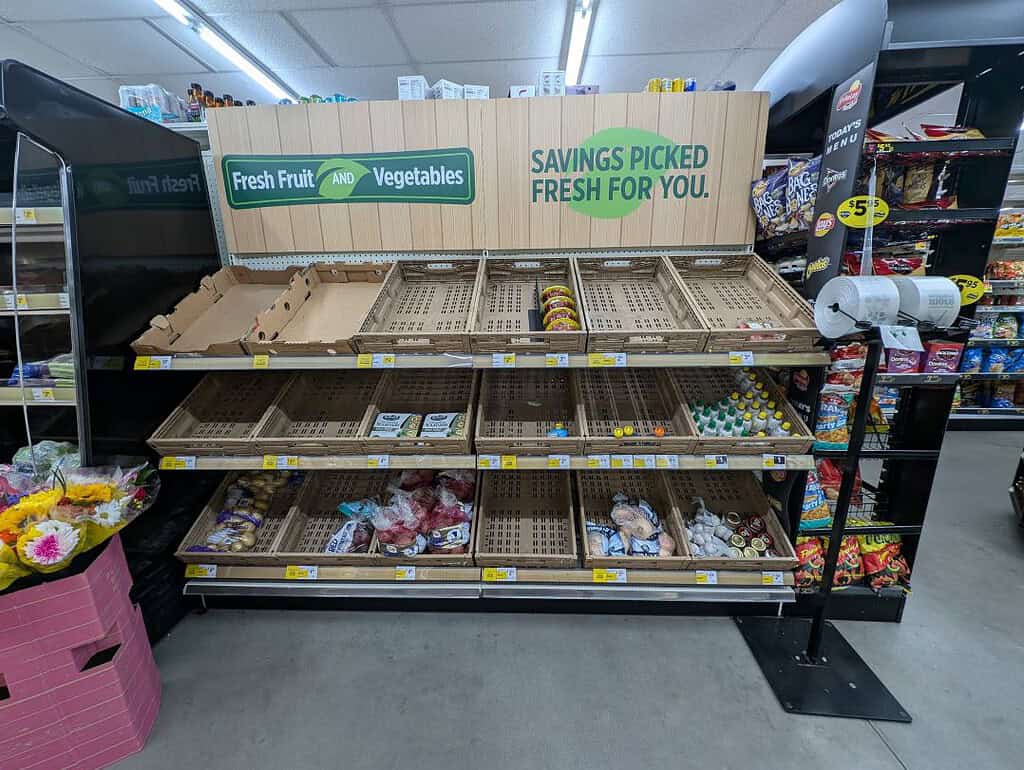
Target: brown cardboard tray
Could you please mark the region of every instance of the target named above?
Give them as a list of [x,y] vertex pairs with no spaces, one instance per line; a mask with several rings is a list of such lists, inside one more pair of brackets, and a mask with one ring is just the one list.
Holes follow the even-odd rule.
[[[362,444],[365,452],[388,454],[470,454],[477,396],[478,380],[473,370],[456,370],[444,369],[425,372],[413,370],[398,370],[386,373],[361,430]],[[460,412],[465,414],[464,428],[459,436],[437,438],[425,437],[392,438],[369,437],[377,415],[382,412],[417,414],[423,416],[430,413]]]
[[355,349],[352,338],[358,331],[378,296],[391,263],[379,264],[354,264],[314,265],[293,276],[289,286],[270,307],[257,315],[255,327],[243,340],[243,345],[248,352],[255,354],[286,355],[330,355],[352,353]]
[[209,355],[240,355],[245,353],[242,340],[252,330],[258,314],[270,307],[289,286],[290,279],[300,270],[296,267],[277,271],[257,271],[241,266],[224,267],[201,280],[199,289],[183,298],[169,315],[157,315],[150,322],[150,328],[131,344],[134,351],[143,355],[168,355],[190,353]]
[[[684,530],[671,493],[662,473],[617,470],[613,471],[582,471],[576,473],[580,501],[578,527],[582,543],[584,568],[685,569],[689,567],[691,559]],[[610,515],[614,496],[618,492],[645,499],[657,513],[663,529],[676,541],[675,555],[669,557],[649,556],[607,556],[591,553],[586,533],[586,522],[615,527]]]
[[[480,263],[481,278],[477,286],[479,292],[473,307],[470,335],[471,351],[483,353],[512,352],[534,353],[547,352],[583,352],[586,348],[586,334],[579,288],[573,265],[569,258],[523,256],[519,258],[487,258]],[[562,285],[572,290],[581,323],[581,331],[547,331],[531,329],[530,311],[541,309],[540,293],[551,285]],[[537,315],[536,322],[543,320]]]
[[764,371],[755,370],[761,380],[767,384],[776,407],[792,425],[793,434],[789,436],[745,437],[705,437],[700,435],[691,413],[692,406],[698,403],[714,403],[738,390],[734,377],[736,369],[718,368],[665,369],[665,375],[676,391],[677,398],[685,404],[685,417],[697,437],[693,452],[697,454],[755,454],[768,453],[799,454],[808,451],[814,442],[814,437],[797,412]]
[[357,454],[363,451],[362,433],[367,413],[377,394],[382,378],[381,371],[299,372],[268,409],[256,431],[252,443],[255,451],[262,453],[302,454]]
[[404,261],[396,263],[389,273],[376,300],[354,339],[358,352],[422,352],[431,353],[454,352],[463,353],[469,350],[469,328],[473,299],[476,295],[480,260],[454,259],[442,262],[424,262]]
[[[276,563],[272,551],[299,491],[299,483],[290,484],[274,494],[270,501],[270,507],[266,513],[262,525],[255,530],[257,537],[255,545],[247,551],[234,552],[204,551],[189,551],[190,547],[202,545],[214,527],[217,517],[221,513],[226,493],[231,484],[241,476],[258,472],[232,473],[227,474],[177,549],[175,556],[185,563],[256,566]],[[276,471],[266,473],[286,473]]]
[[264,414],[291,378],[292,374],[273,372],[217,372],[208,374],[160,426],[148,440],[149,445],[162,455],[245,455],[255,452],[252,440]]
[[[574,382],[575,373],[565,369],[548,370],[520,369],[516,370],[485,370],[482,375],[475,431],[475,446],[478,453],[529,455],[534,454],[582,454],[584,445],[582,408]],[[560,422],[570,434],[566,437],[552,437],[547,434]]]
[[679,518],[684,525],[693,518],[695,507],[692,501],[695,496],[702,497],[708,510],[721,517],[729,511],[734,511],[746,517],[753,514],[761,515],[774,541],[776,556],[757,558],[711,558],[692,556],[692,569],[785,571],[795,568],[798,562],[788,536],[754,474],[747,471],[673,471],[662,474],[674,495]]
[[588,335],[586,350],[596,352],[664,352],[673,353],[696,352],[703,350],[707,339],[707,332],[688,296],[682,289],[669,264],[663,257],[626,257],[617,259],[600,257],[574,257],[581,290],[580,294]]
[[476,513],[475,563],[481,566],[498,566],[572,568],[579,567],[570,474],[565,472],[531,471],[498,471],[481,473],[480,505]]
[[[696,440],[694,426],[685,405],[681,402],[662,372],[652,369],[615,369],[587,369],[576,373],[577,399],[582,408],[584,451],[588,453],[632,453],[639,450],[687,454],[692,452]],[[614,429],[632,426],[634,434],[617,438],[613,435]],[[658,437],[654,434],[655,428],[663,428],[666,435]]]
[[[811,351],[820,335],[815,326],[811,307],[788,283],[757,256],[752,254],[737,254],[721,257],[677,256],[669,257],[681,285],[687,293],[699,316],[701,324],[710,329],[706,350],[710,352],[750,351],[793,352]],[[770,328],[753,329],[741,328],[741,324],[767,324]]]

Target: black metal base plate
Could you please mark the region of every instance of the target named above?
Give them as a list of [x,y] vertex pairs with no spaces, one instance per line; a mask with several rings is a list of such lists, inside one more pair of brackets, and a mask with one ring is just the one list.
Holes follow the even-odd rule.
[[910,723],[912,718],[841,634],[830,622],[825,622],[821,664],[813,664],[806,659],[805,651],[811,621],[799,618],[738,617],[734,620],[781,705],[788,713],[866,719]]

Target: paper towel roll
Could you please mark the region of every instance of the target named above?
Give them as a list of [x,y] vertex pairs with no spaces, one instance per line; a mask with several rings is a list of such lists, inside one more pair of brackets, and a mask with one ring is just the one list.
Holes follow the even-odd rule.
[[819,293],[815,303],[814,311],[816,326],[825,338],[838,338],[858,331],[856,321],[866,321],[873,325],[891,325],[897,322],[900,296],[895,284],[890,278],[881,276],[839,276],[828,281]]
[[960,292],[956,284],[946,277],[932,276],[894,276],[891,280],[895,283],[900,297],[900,312],[918,321],[929,322],[938,327],[947,328],[956,321],[960,310]]

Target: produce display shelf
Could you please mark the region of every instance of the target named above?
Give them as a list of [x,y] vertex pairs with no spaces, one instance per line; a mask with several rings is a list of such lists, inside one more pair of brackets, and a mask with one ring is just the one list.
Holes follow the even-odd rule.
[[458,353],[434,354],[381,354],[305,356],[137,356],[134,363],[135,370],[158,371],[174,370],[215,371],[263,369],[282,371],[305,370],[366,369],[507,368],[674,368],[723,367],[733,365],[766,367],[807,366],[824,366],[830,362],[826,352],[790,353],[750,353],[746,350],[733,353],[575,353],[529,354],[502,353],[486,354]]
[[954,385],[960,378],[959,373],[878,373],[875,381],[877,385]]
[[933,155],[948,155],[958,157],[977,157],[1007,155],[1014,150],[1014,140],[1011,136],[1001,138],[924,140],[920,141],[911,140],[889,142],[865,143],[863,150],[864,159],[874,156],[883,157],[906,154],[915,154],[925,153]]
[[968,381],[998,381],[1019,380],[1024,379],[1024,372],[1011,372],[1009,373],[962,373],[959,375],[960,379]]
[[[76,406],[76,393],[74,388],[54,387],[37,387],[26,385],[24,389],[25,393],[24,402],[31,406]],[[0,406],[21,406],[23,402],[22,389],[16,386],[12,387],[0,387]]]
[[286,469],[312,470],[337,469],[361,470],[412,469],[553,470],[752,470],[809,470],[815,468],[813,455],[758,454],[739,455],[603,454],[578,456],[560,455],[525,456],[507,455],[389,455],[385,454],[353,455],[253,455],[245,456],[223,455],[207,456],[187,455],[163,456],[159,465],[162,470],[241,470]]
[[1015,347],[1024,346],[1024,339],[1004,339],[982,338],[969,338],[966,345],[978,347]]

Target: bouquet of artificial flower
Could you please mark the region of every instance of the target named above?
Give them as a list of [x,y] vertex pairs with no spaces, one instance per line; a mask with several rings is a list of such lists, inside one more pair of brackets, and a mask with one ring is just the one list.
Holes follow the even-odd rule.
[[152,505],[159,490],[159,476],[146,464],[127,471],[116,468],[78,468],[65,473],[55,472],[51,483],[30,492],[0,511],[0,590],[4,590],[14,581],[33,572],[52,573],[67,567],[75,556],[104,542]]

